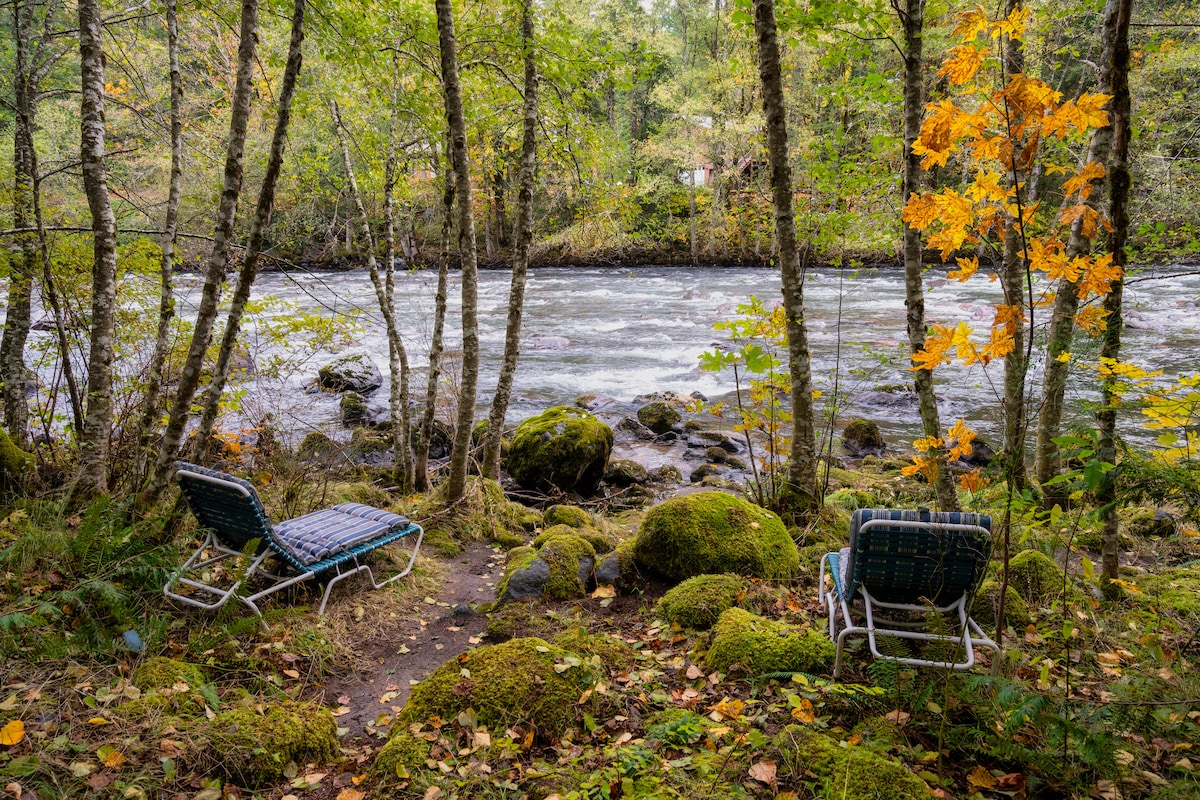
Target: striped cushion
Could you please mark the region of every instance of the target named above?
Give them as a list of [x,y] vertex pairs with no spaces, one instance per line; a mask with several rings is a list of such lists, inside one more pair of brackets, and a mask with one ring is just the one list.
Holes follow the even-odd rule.
[[359,504],[343,504],[308,514],[277,524],[274,531],[275,542],[303,565],[310,565],[331,555],[370,541],[391,530],[408,525],[408,521],[399,515]]

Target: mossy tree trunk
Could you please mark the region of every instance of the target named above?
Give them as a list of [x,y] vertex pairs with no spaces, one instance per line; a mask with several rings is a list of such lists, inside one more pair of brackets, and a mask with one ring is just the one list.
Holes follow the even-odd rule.
[[305,0],[294,0],[288,55],[280,89],[276,120],[267,163],[249,232],[248,239],[216,361],[210,382],[204,393],[203,411],[192,448],[195,461],[206,460],[219,409],[220,398],[228,378],[229,365],[235,351],[241,322],[260,263],[265,232],[270,222],[278,178],[282,168],[291,114],[291,106],[303,59]]
[[[904,170],[902,186],[903,201],[920,192],[922,175],[921,159],[911,148],[919,135],[922,120],[924,69],[923,62],[924,0],[905,0],[904,7],[894,4],[904,33]],[[925,349],[926,337],[921,236],[919,231],[902,222],[902,232],[905,274],[906,321],[911,353],[915,355]],[[912,372],[923,431],[926,437],[941,438],[941,425],[931,370],[923,369]],[[934,485],[939,507],[946,511],[959,511],[959,503],[946,458],[946,447],[942,446],[932,451],[938,465]]]
[[[1128,204],[1131,180],[1128,159],[1131,130],[1131,103],[1128,72],[1130,60],[1128,37],[1133,0],[1107,0],[1104,16],[1104,38],[1112,43],[1110,122],[1113,130],[1111,157],[1109,164],[1109,212],[1112,230],[1108,238],[1108,248],[1113,257],[1113,264],[1123,270],[1127,264],[1126,246],[1129,224]],[[1102,509],[1102,576],[1109,588],[1119,573],[1119,543],[1115,480],[1105,480],[1096,498]],[[1113,281],[1105,299],[1106,323],[1100,358],[1116,361],[1119,356],[1122,321],[1123,277]],[[1111,464],[1116,462],[1116,422],[1117,400],[1113,377],[1102,383],[1102,402],[1098,420],[1100,433],[1099,458]]]
[[521,38],[524,55],[525,77],[523,105],[523,136],[518,198],[516,241],[513,261],[504,354],[496,390],[490,410],[482,464],[483,474],[498,479],[500,471],[500,454],[503,429],[519,358],[520,332],[522,322],[529,249],[533,233],[533,191],[536,174],[538,107],[538,76],[536,64],[532,0],[524,0],[522,8]]
[[214,234],[201,291],[193,333],[152,472],[139,498],[139,504],[143,507],[153,504],[167,485],[200,379],[204,358],[212,336],[225,270],[228,264],[233,226],[243,181],[244,154],[253,86],[259,10],[258,0],[242,0],[235,87],[231,102],[230,132],[227,141],[222,192],[218,208]]
[[798,510],[819,506],[820,500],[816,469],[816,452],[811,373],[811,361],[804,318],[803,291],[803,273],[800,267],[792,200],[791,166],[789,162],[786,117],[774,5],[773,0],[754,0],[753,7],[767,137],[776,236],[782,279],[782,290],[787,330],[793,416],[793,430],[787,481],[779,499],[782,507]]
[[105,72],[102,19],[98,0],[79,0],[78,11],[81,70],[81,169],[92,222],[93,251],[91,320],[85,416],[79,437],[80,465],[72,493],[79,497],[108,492],[108,454],[113,421],[112,365],[115,351],[115,326],[117,270],[116,257],[116,219],[109,196],[105,158]]
[[447,501],[454,502],[464,495],[478,380],[479,346],[477,315],[477,247],[473,214],[472,191],[467,148],[467,135],[458,70],[457,49],[451,0],[436,0],[442,79],[457,195],[461,273],[462,362],[457,406],[457,417],[451,454],[447,493]]

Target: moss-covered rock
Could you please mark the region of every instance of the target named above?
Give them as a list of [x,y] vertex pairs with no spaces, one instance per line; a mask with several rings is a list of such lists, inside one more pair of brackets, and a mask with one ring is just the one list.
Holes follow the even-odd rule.
[[1130,581],[1139,591],[1129,593],[1130,601],[1137,604],[1150,606],[1161,612],[1167,612],[1195,619],[1200,618],[1200,576],[1194,566],[1183,566],[1141,573],[1123,574],[1122,578]]
[[623,488],[645,484],[650,481],[650,474],[646,467],[639,463],[628,459],[620,459],[609,462],[604,475],[604,482],[612,486]]
[[511,476],[522,486],[542,490],[555,488],[587,495],[593,493],[602,477],[613,445],[613,432],[606,424],[582,409],[560,406],[551,408],[539,415],[525,420],[516,428],[507,459],[507,467]]
[[318,369],[318,382],[321,387],[333,391],[351,391],[366,394],[380,387],[383,381],[381,372],[370,357],[364,354],[353,354],[340,357]]
[[1170,514],[1159,509],[1148,508],[1139,506],[1130,506],[1119,509],[1118,513],[1120,532],[1136,538],[1165,538],[1173,535],[1176,531],[1176,525],[1174,517]]
[[[841,744],[832,738],[797,725],[789,725],[779,732],[773,742],[776,752],[777,774],[784,779],[802,779],[812,775],[834,787],[839,800],[874,800],[884,795],[890,800],[927,800],[934,797],[924,782],[896,760],[879,755],[864,747]],[[881,787],[886,787],[886,793],[880,794]]]
[[201,668],[195,665],[160,656],[154,656],[145,660],[135,671],[132,677],[132,683],[143,692],[155,689],[170,689],[182,683],[194,688],[207,683],[207,678]]
[[618,540],[615,535],[597,530],[593,528],[576,528],[561,523],[548,527],[533,540],[532,547],[541,548],[544,543],[553,537],[566,534],[578,536],[591,544],[597,554],[610,552],[618,545]]
[[540,597],[549,576],[549,566],[537,557],[538,549],[531,546],[521,546],[509,550],[507,554],[504,573],[496,588],[498,603],[504,603]]
[[608,586],[613,586],[622,591],[628,591],[637,586],[641,579],[641,574],[637,568],[634,553],[634,539],[629,539],[618,543],[612,551],[601,558],[595,569],[595,580],[597,585]]
[[826,635],[808,626],[791,625],[764,618],[741,608],[729,608],[713,625],[713,642],[704,658],[707,667],[727,672],[733,670],[752,675],[776,672],[825,672],[833,666],[834,646]]
[[542,612],[539,607],[524,603],[509,603],[493,610],[488,615],[488,621],[485,628],[485,632],[490,642],[496,644],[516,638],[535,637],[548,640],[561,631],[563,625]]
[[721,492],[703,492],[668,499],[648,512],[634,541],[634,556],[639,566],[674,580],[705,574],[733,573],[773,579],[792,577],[798,566],[797,547],[779,517],[740,498]]
[[571,652],[584,656],[596,656],[604,666],[612,670],[628,669],[636,659],[636,651],[627,643],[615,637],[603,633],[593,634],[579,628],[559,633],[553,640],[555,644]]
[[416,686],[398,717],[401,723],[423,722],[435,716],[449,721],[469,707],[475,710],[479,723],[498,733],[517,725],[529,727],[546,736],[558,736],[575,723],[586,707],[579,704],[580,695],[588,687],[591,675],[577,664],[559,672],[556,668],[579,658],[568,651],[537,638],[520,638],[500,644],[478,647],[445,664]]
[[[971,617],[984,628],[993,629],[1000,596],[1000,582],[989,578],[981,584],[976,593],[970,611]],[[1005,599],[1005,617],[1007,625],[1018,631],[1024,630],[1032,621],[1028,605],[1011,583],[1006,588]]]
[[307,434],[301,442],[298,449],[298,454],[301,458],[314,459],[326,458],[339,450],[339,445],[324,433],[314,431]]
[[533,548],[518,547],[510,551],[504,575],[497,587],[498,602],[503,603],[543,596],[559,600],[585,597],[596,563],[596,553],[594,547],[573,529],[566,526],[555,526],[536,539]]
[[397,724],[391,728],[387,741],[377,753],[371,770],[386,783],[405,778],[412,772],[423,768],[430,752],[430,743],[412,734],[404,724]]
[[1030,549],[1022,551],[1012,556],[1009,562],[1009,583],[1026,602],[1032,605],[1040,605],[1045,604],[1062,595],[1066,579],[1064,571],[1051,557],[1039,551]]
[[353,456],[360,457],[386,452],[392,447],[393,442],[390,434],[365,427],[358,427],[353,430],[350,443],[350,451]]
[[307,762],[323,763],[337,754],[336,723],[328,709],[314,704],[289,702],[279,705],[239,707],[218,712],[206,727],[210,750],[217,758],[217,767],[233,780],[248,786],[259,786],[280,781],[288,764],[292,762],[302,767]]
[[862,457],[868,455],[878,456],[884,452],[887,447],[877,423],[863,418],[854,418],[848,422],[842,433],[842,445],[853,457]]
[[34,463],[32,456],[16,445],[5,430],[0,429],[0,498],[19,492],[24,485],[32,469]]
[[646,404],[637,410],[638,421],[657,434],[662,434],[671,430],[680,423],[682,418],[679,412],[664,402],[659,401]]
[[750,582],[742,576],[730,574],[702,575],[689,578],[666,592],[659,601],[658,610],[664,620],[684,628],[696,630],[707,630],[715,624],[722,613],[738,604],[750,589]]
[[343,425],[349,427],[365,425],[369,419],[367,404],[365,398],[359,393],[352,391],[347,391],[342,396],[339,403],[340,418]]
[[547,527],[558,525],[564,525],[574,528],[591,528],[595,524],[591,514],[578,506],[561,504],[548,506],[543,513],[542,523]]
[[673,465],[663,465],[649,472],[650,480],[655,483],[667,485],[676,485],[682,482],[683,476],[679,468]]
[[834,645],[824,634],[810,627],[790,625],[766,619],[734,606],[721,615],[713,629],[712,642],[704,660],[708,667],[725,672],[735,670],[752,675],[777,672],[825,672],[832,664],[835,653]]

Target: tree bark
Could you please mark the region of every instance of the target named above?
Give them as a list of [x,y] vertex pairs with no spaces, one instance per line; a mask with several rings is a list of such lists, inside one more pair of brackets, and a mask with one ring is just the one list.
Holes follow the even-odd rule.
[[81,68],[81,155],[83,182],[92,219],[93,249],[91,320],[86,409],[79,441],[80,465],[72,493],[80,497],[108,492],[107,463],[113,418],[112,365],[115,348],[116,272],[116,219],[109,198],[105,160],[105,137],[104,58],[102,36],[102,19],[98,0],[80,0],[78,10]]
[[[923,51],[924,0],[905,0],[903,7],[898,0],[892,4],[899,17],[904,34],[904,169],[902,185],[903,201],[920,192],[922,176],[921,157],[913,152],[913,144],[919,136],[922,121],[924,76]],[[902,235],[905,271],[906,322],[911,354],[915,355],[925,349],[927,328],[925,318],[921,233],[903,222]],[[926,437],[940,438],[942,429],[931,370],[921,369],[913,373],[923,431]],[[936,459],[937,471],[933,482],[939,508],[946,511],[959,511],[960,505],[946,458],[947,448],[943,446],[933,450],[931,454]]]
[[167,0],[166,6],[169,76],[171,90],[170,111],[171,151],[171,169],[163,235],[161,241],[162,255],[160,265],[160,303],[154,350],[149,367],[148,383],[141,422],[134,475],[137,482],[145,479],[143,473],[153,435],[158,426],[158,418],[161,412],[163,372],[170,343],[170,330],[175,311],[174,296],[174,263],[178,217],[182,191],[183,133],[182,116],[183,91],[179,57],[179,36],[177,0]]
[[538,107],[538,75],[535,57],[534,28],[532,0],[523,0],[521,32],[525,71],[522,155],[519,181],[516,238],[511,280],[504,354],[496,390],[490,410],[481,470],[487,477],[498,478],[500,473],[500,454],[503,429],[519,358],[520,333],[527,273],[529,249],[533,232],[533,191],[536,174]]
[[454,174],[449,162],[449,137],[447,137],[447,162],[443,170],[443,215],[439,251],[439,264],[433,324],[430,343],[426,393],[414,468],[415,485],[418,491],[427,491],[430,487],[428,468],[428,459],[435,421],[438,384],[441,376],[441,357],[444,345],[444,326],[447,308],[447,295],[448,273],[453,225],[453,212],[455,193]]
[[242,0],[236,82],[232,99],[230,130],[227,144],[222,193],[217,213],[213,241],[208,260],[193,334],[152,473],[138,501],[143,507],[153,504],[167,484],[200,379],[200,373],[213,330],[225,271],[229,261],[230,241],[243,181],[244,149],[250,110],[257,38],[258,0]]
[[464,495],[478,380],[479,346],[477,319],[477,248],[473,215],[472,192],[467,147],[467,135],[458,70],[455,34],[451,0],[436,0],[443,86],[457,193],[462,292],[461,308],[463,351],[457,414],[446,499],[452,503]]
[[[1128,158],[1131,129],[1131,101],[1128,75],[1130,59],[1128,36],[1133,0],[1108,0],[1105,7],[1104,34],[1106,41],[1112,40],[1112,99],[1110,103],[1110,120],[1113,131],[1111,159],[1109,167],[1109,207],[1112,230],[1108,239],[1108,248],[1113,257],[1113,264],[1124,270],[1128,262],[1126,248],[1129,224],[1128,205],[1131,181]],[[1102,510],[1102,578],[1110,590],[1119,574],[1119,540],[1115,481],[1112,472],[1098,492],[1098,502]],[[1116,361],[1119,357],[1124,277],[1112,281],[1104,304],[1107,316],[1100,357],[1104,360]],[[1116,419],[1117,401],[1113,377],[1102,383],[1102,402],[1098,420],[1100,433],[1099,458],[1111,464],[1116,464]]]
[[204,393],[203,410],[192,448],[195,461],[202,462],[207,458],[212,432],[218,416],[221,395],[227,381],[230,361],[235,350],[241,322],[257,272],[262,250],[264,233],[270,222],[277,182],[282,168],[289,124],[291,105],[303,60],[305,0],[294,0],[288,55],[281,83],[276,121],[268,158],[237,281],[211,380]]
[[754,0],[753,5],[766,126],[776,233],[782,279],[782,290],[787,329],[793,417],[793,430],[787,480],[779,499],[781,508],[803,510],[819,506],[821,502],[817,478],[815,432],[812,396],[811,362],[804,319],[803,292],[803,273],[800,266],[792,204],[791,168],[789,163],[785,108],[773,0]]

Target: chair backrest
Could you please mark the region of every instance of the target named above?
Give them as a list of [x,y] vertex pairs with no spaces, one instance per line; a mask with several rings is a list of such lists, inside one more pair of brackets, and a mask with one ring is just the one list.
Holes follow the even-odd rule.
[[178,460],[174,465],[182,495],[202,528],[213,530],[222,543],[231,548],[244,549],[251,541],[259,540],[258,551],[264,549],[273,538],[273,528],[254,487],[250,482],[232,475]]
[[847,566],[847,599],[865,585],[873,597],[884,602],[917,604],[927,600],[943,607],[974,590],[984,575],[991,552],[991,519],[988,515],[960,512],[931,512],[927,510],[861,509],[853,514],[850,526],[850,562]]

